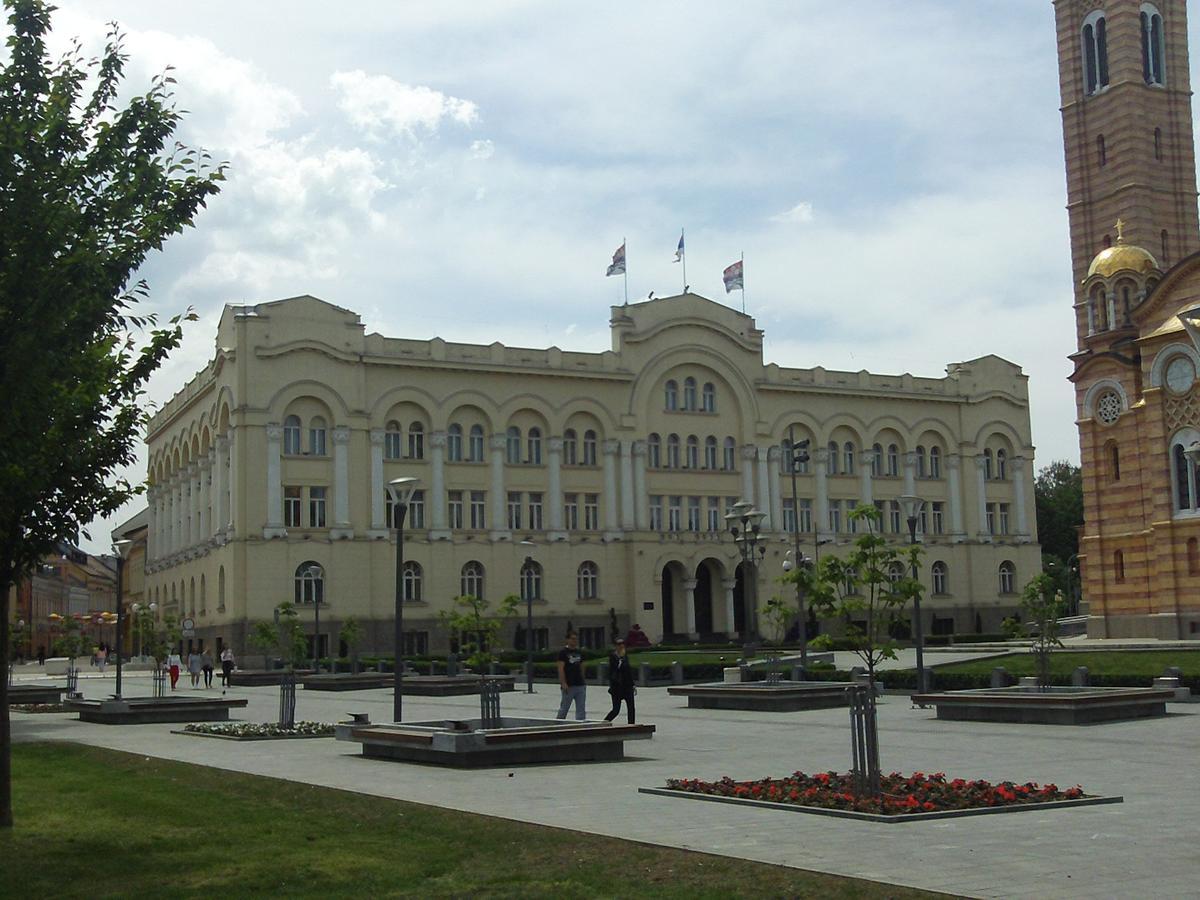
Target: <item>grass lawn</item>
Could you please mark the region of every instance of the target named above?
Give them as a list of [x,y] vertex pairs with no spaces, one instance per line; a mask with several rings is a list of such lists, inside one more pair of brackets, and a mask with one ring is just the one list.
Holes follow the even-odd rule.
[[[1200,650],[1066,651],[1051,652],[1051,673],[1068,676],[1078,666],[1087,666],[1090,674],[1143,676],[1149,678],[1160,676],[1167,666],[1177,666],[1187,675],[1200,675]],[[997,666],[1002,666],[1014,675],[1036,675],[1034,657],[1030,651],[1023,652],[979,660],[959,662],[937,667],[936,672],[988,674]]]
[[709,651],[651,650],[629,651],[628,655],[634,665],[640,665],[643,661],[652,665],[666,665],[676,661],[686,664],[720,664],[723,657],[725,666],[734,666],[742,655],[741,651],[732,648],[727,651]]
[[13,747],[15,830],[0,833],[0,886],[0,894],[33,897],[301,897],[736,897],[745,895],[818,898],[910,898],[940,895],[727,858],[624,841],[71,744],[19,744]]

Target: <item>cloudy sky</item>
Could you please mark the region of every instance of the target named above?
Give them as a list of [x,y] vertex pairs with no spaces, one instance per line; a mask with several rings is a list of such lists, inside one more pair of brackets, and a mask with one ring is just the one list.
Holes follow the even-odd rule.
[[151,396],[164,400],[209,359],[221,304],[265,301],[307,292],[361,313],[368,328],[390,335],[596,350],[608,348],[608,306],[621,300],[622,280],[603,275],[613,249],[628,237],[630,299],[679,292],[681,268],[671,262],[681,226],[687,228],[687,275],[693,291],[726,302],[720,271],[745,252],[747,308],[766,332],[766,358],[781,364],[940,376],[949,362],[995,352],[1030,374],[1036,465],[1078,456],[1066,356],[1074,349],[1068,238],[1051,0],[798,0],[717,4],[653,2],[565,3],[548,0],[439,0],[435,2],[249,2],[163,3],[158,0],[59,0],[55,32],[97,48],[111,19],[126,31],[131,86],[142,89],[152,74],[174,65],[179,105],[190,112],[179,137],[230,163],[229,182],[191,232],[175,239],[147,267],[155,308],[167,315],[191,306],[199,314],[182,349],[155,378]]

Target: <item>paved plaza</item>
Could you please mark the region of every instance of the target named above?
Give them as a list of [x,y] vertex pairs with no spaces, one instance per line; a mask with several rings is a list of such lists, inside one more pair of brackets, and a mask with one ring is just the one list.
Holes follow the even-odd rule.
[[[849,768],[848,712],[839,709],[786,713],[693,710],[658,687],[637,694],[639,720],[658,726],[654,741],[628,744],[626,761],[465,771],[361,759],[358,745],[330,740],[236,742],[171,735],[171,725],[108,726],[80,723],[70,715],[12,715],[15,741],[64,740],[621,838],[977,897],[1200,897],[1200,821],[1194,805],[1200,793],[1200,704],[1171,704],[1167,718],[1085,727],[1034,726],[937,721],[930,710],[912,710],[905,696],[887,696],[880,705],[881,754],[884,770],[943,772],[952,777],[1046,781],[1065,787],[1080,783],[1091,793],[1124,795],[1125,803],[1068,810],[1023,812],[900,824],[880,824],[637,794],[638,786],[661,786],[668,777],[739,778]],[[351,712],[368,712],[376,722],[390,719],[391,692],[375,690],[340,694],[297,692],[297,718],[337,722]],[[477,717],[478,698],[405,698],[405,720]],[[538,684],[535,694],[503,694],[505,714],[551,716],[559,695],[553,684]],[[228,695],[249,698],[246,721],[269,721],[277,715],[278,688],[231,688]],[[112,693],[112,670],[105,677],[81,677],[80,687],[89,698]],[[598,719],[608,708],[606,692],[589,686],[589,715]],[[128,696],[149,694],[147,674],[126,675]],[[183,695],[221,692],[179,688]]]

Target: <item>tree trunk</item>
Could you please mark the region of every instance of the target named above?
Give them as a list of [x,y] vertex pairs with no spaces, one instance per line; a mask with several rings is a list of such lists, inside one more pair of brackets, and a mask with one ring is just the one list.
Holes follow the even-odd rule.
[[10,647],[9,628],[9,598],[12,585],[12,577],[6,572],[0,578],[0,828],[13,828],[11,777],[11,728],[8,695],[8,668]]

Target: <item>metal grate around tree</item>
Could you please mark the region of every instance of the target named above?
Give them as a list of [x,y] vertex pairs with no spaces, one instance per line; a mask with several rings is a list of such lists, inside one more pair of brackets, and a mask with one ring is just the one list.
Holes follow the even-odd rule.
[[869,684],[848,688],[852,754],[852,768],[857,794],[878,797],[881,793],[875,694]]
[[501,686],[500,680],[485,678],[481,678],[480,694],[481,712],[481,728],[501,728],[500,698]]

